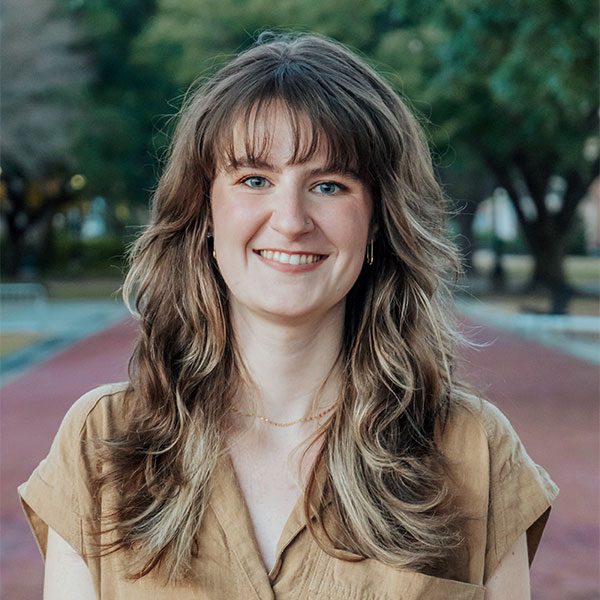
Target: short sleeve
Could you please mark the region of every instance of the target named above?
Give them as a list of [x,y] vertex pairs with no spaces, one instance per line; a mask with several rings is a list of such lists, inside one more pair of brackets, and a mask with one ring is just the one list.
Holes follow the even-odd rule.
[[86,455],[90,453],[87,437],[87,421],[101,398],[112,392],[115,386],[102,386],[84,395],[72,405],[63,420],[46,458],[42,460],[26,482],[19,486],[18,491],[24,511],[43,557],[46,553],[48,527],[54,529],[77,553],[86,559],[86,545],[84,539],[84,528],[86,505],[92,494],[89,461]]
[[495,407],[485,401],[482,411],[483,423],[485,427],[489,445],[490,474],[487,537],[484,576],[484,583],[489,578],[504,555],[521,535],[526,531],[530,564],[533,559],[541,538],[552,504],[558,493],[558,489],[544,469],[532,461],[507,418]]

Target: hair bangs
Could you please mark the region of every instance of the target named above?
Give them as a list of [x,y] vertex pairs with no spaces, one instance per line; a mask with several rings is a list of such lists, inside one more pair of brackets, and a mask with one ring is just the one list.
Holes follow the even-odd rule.
[[293,143],[288,164],[300,164],[308,162],[322,152],[325,159],[324,169],[331,172],[352,173],[365,183],[369,183],[368,148],[371,144],[357,135],[357,124],[348,119],[347,110],[339,110],[322,91],[319,96],[319,86],[311,85],[305,86],[306,79],[302,81],[283,78],[278,70],[270,74],[271,81],[260,81],[250,93],[238,94],[231,109],[223,112],[205,143],[212,147],[210,153],[214,158],[214,169],[224,166],[236,168],[243,164],[256,167],[269,163],[269,156],[283,116],[291,128]]

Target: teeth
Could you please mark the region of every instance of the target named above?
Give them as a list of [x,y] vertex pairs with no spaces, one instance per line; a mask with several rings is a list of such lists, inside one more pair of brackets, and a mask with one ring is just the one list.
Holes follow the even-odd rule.
[[320,260],[320,255],[306,254],[290,254],[283,252],[267,250],[262,250],[258,253],[265,258],[285,264],[299,265],[300,264],[311,264]]

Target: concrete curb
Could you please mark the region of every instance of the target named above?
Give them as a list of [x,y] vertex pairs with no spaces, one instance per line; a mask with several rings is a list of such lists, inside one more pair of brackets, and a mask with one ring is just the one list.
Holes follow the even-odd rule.
[[[125,319],[130,314],[121,302],[106,300],[94,300],[92,301],[49,301],[44,308],[44,323],[37,323],[32,319],[28,320],[20,313],[28,308],[11,311],[3,310],[0,322],[0,332],[33,332],[43,335],[43,339],[0,358],[0,385],[4,385],[18,377],[26,370],[50,358],[78,341]],[[28,327],[23,326],[28,322]]]
[[589,340],[573,337],[573,334],[588,334],[592,337],[600,336],[600,317],[594,316],[571,315],[517,314],[505,312],[492,305],[476,300],[470,300],[459,298],[455,300],[456,309],[461,314],[474,320],[493,327],[514,332],[571,356],[582,359],[595,364],[600,364],[600,342],[594,339]]

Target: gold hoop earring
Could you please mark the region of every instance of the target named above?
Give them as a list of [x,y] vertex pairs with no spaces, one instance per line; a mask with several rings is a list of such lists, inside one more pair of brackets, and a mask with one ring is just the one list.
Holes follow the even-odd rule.
[[216,251],[214,243],[214,238],[212,234],[208,234],[207,238],[209,241],[209,246],[213,245],[212,246],[212,251],[211,251],[213,259],[216,259]]
[[367,246],[366,253],[366,261],[369,266],[373,265],[374,257],[374,244],[372,239],[368,244]]

